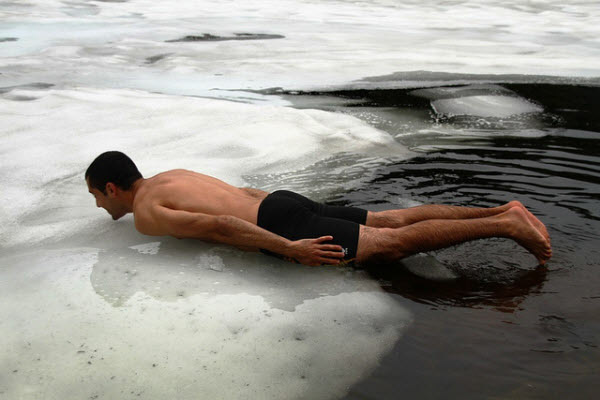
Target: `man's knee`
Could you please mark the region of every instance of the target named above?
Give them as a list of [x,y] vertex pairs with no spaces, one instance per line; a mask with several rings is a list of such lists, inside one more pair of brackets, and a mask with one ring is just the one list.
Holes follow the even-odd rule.
[[395,260],[401,258],[398,246],[395,242],[395,234],[394,229],[388,228],[376,228],[368,226],[360,226],[359,239],[357,249],[357,261],[361,263],[365,263],[387,261]]

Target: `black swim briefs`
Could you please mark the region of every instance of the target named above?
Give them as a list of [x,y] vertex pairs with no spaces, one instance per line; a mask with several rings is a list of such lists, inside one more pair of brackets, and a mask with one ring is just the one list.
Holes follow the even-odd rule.
[[[359,230],[359,224],[366,224],[367,210],[353,207],[331,206],[315,202],[303,196],[293,192],[284,190],[279,190],[268,195],[262,202],[259,208],[257,224],[262,228],[291,240],[314,238],[328,235],[333,236],[333,240],[329,242],[343,247],[345,255],[343,261],[349,261],[355,258],[358,244]],[[280,258],[285,258],[266,250],[260,249],[263,253],[276,256]]]

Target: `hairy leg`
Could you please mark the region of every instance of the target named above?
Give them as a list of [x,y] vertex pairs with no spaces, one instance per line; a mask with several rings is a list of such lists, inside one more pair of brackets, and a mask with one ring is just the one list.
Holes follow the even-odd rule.
[[487,217],[464,219],[429,219],[398,228],[374,228],[366,226],[361,226],[357,255],[358,262],[381,261],[393,261],[414,254],[443,248],[473,240],[492,237],[506,237],[514,240],[533,254],[542,265],[550,258],[552,253],[550,243],[529,219],[526,211],[516,205],[501,213]]
[[523,204],[518,201],[512,201],[499,207],[487,208],[479,208],[439,205],[425,205],[404,209],[389,210],[377,212],[368,212],[366,226],[378,228],[398,228],[407,226],[418,222],[435,219],[468,219],[489,217],[503,213],[514,207],[522,209],[525,213],[528,219],[533,225],[545,238],[549,240],[549,236],[544,224],[525,208]]

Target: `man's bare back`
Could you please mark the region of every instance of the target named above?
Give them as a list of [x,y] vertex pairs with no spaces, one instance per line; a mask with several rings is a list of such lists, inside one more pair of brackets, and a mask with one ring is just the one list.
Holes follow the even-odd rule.
[[213,177],[183,169],[179,169],[164,172],[145,180],[139,185],[133,204],[133,210],[136,226],[141,231],[151,232],[156,230],[156,221],[152,217],[151,209],[157,205],[170,209],[210,215],[229,215],[239,218],[256,225],[259,205],[268,193],[261,190],[235,187]]

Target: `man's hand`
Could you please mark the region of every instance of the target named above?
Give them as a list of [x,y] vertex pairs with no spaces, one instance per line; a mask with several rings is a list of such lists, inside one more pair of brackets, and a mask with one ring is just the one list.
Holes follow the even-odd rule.
[[334,265],[339,264],[344,256],[345,255],[341,246],[332,244],[323,244],[323,242],[330,241],[334,238],[331,236],[324,236],[314,239],[303,239],[291,242],[291,249],[287,255],[302,264],[314,266],[326,264],[330,264]]

